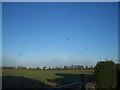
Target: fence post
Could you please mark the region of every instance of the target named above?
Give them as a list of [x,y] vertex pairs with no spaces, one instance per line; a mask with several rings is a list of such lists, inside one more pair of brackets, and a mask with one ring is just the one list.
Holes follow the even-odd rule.
[[85,74],[81,74],[81,81],[82,85],[80,86],[82,86],[82,90],[85,90]]

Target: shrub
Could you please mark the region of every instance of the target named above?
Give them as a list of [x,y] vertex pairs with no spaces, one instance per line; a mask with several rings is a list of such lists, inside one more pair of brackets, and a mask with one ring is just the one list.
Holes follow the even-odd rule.
[[117,90],[120,90],[120,64],[116,64],[116,68],[117,76]]
[[117,82],[116,78],[117,79],[116,73],[116,69],[115,65],[113,61],[101,61],[99,62],[98,62],[95,68],[95,73],[96,79],[97,83],[96,81],[97,87],[97,88],[101,89],[100,90],[104,88],[116,88]]

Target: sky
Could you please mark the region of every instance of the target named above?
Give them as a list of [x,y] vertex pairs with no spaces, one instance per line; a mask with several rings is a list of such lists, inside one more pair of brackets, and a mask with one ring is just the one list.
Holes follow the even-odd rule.
[[45,66],[50,67],[57,66],[72,65],[95,65],[98,61],[108,59],[113,59],[113,61],[117,62],[118,58],[118,4],[114,2],[102,3],[93,2],[89,3],[77,2],[76,3],[70,2],[64,2],[58,3],[53,2],[45,3],[41,2],[37,3],[32,2],[10,3],[6,2],[2,3],[2,36],[2,52],[3,56],[2,61],[3,66],[5,65],[12,66],[10,65],[17,66],[21,66],[34,67],[38,66],[41,67]]

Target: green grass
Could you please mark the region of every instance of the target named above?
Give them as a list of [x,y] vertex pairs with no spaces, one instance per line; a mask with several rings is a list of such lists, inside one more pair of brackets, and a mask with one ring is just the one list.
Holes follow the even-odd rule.
[[[8,69],[3,69],[2,72],[2,76],[23,76],[27,78],[34,79],[40,81],[44,83],[48,82],[47,78],[48,79],[54,79],[57,80],[55,79],[60,79],[68,77],[68,75],[73,75],[73,74],[77,75],[82,74],[93,74],[94,70],[22,70]],[[61,75],[55,75],[57,74],[63,74]],[[72,76],[69,77],[73,78]],[[77,79],[77,77],[74,77],[75,78]]]

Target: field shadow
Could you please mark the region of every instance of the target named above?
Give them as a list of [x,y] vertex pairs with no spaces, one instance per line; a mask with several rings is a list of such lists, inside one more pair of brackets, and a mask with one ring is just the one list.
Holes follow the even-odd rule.
[[[83,83],[82,84],[81,88],[86,88],[85,87],[85,85],[89,82],[95,82],[95,79],[94,74],[69,74],[57,73],[56,75],[60,76],[63,78],[51,79],[47,79],[47,81],[53,83],[53,86],[56,87],[69,84],[79,82]],[[83,90],[85,89],[81,89]]]
[[34,88],[35,90],[39,89],[43,89],[44,90],[48,88],[48,86],[41,82],[37,80],[32,79],[21,76],[3,76],[2,79],[2,87],[3,89],[10,88]]
[[28,78],[21,76],[3,76],[2,79],[2,88],[3,90],[7,88],[20,88],[20,89],[24,88],[28,88],[34,90],[32,89],[37,90],[48,90],[53,88],[56,87],[69,84],[78,82],[82,82],[82,86],[79,87],[83,89],[80,90],[84,90],[85,86],[86,83],[89,82],[93,82],[95,81],[94,76],[93,74],[70,74],[58,73],[54,75],[56,75],[61,77],[62,78],[50,79],[49,78],[47,79],[48,83],[44,83],[40,81],[33,79]]

